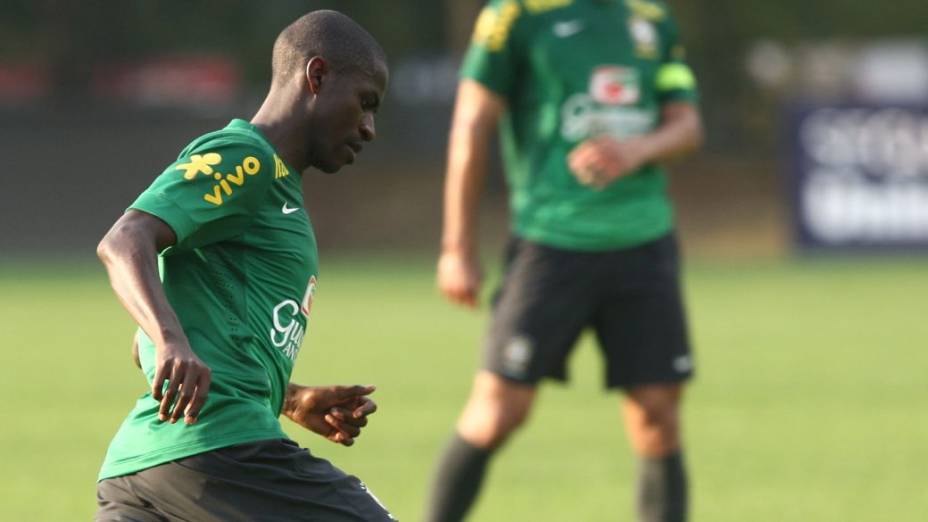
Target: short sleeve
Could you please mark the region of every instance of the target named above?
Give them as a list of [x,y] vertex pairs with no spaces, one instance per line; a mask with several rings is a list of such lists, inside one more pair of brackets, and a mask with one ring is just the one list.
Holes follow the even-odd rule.
[[661,24],[662,41],[661,50],[661,63],[658,70],[655,82],[659,100],[663,103],[682,101],[688,101],[694,103],[698,102],[698,89],[695,76],[685,59],[686,52],[684,47],[680,41],[678,28],[669,10]]
[[507,97],[514,93],[521,51],[520,40],[520,32],[522,23],[522,8],[517,0],[491,0],[482,10],[476,21],[470,46],[464,58],[461,70],[461,77],[474,80],[500,95]]
[[185,150],[178,159],[164,170],[130,207],[154,215],[168,224],[178,237],[175,248],[190,249],[225,240],[241,234],[251,222],[256,210],[265,199],[274,175],[274,165],[263,149],[243,139],[239,141],[208,141]]

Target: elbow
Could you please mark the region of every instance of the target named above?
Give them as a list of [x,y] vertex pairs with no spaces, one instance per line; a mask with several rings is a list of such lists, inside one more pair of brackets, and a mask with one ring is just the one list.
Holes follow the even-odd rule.
[[701,121],[698,119],[693,123],[693,128],[690,134],[689,152],[694,153],[699,151],[703,148],[706,138],[704,128]]
[[689,153],[697,152],[703,148],[705,141],[705,134],[703,120],[697,109],[692,109],[688,111],[689,135]]
[[132,239],[138,235],[133,229],[133,225],[121,217],[110,229],[99,242],[96,249],[97,256],[104,265],[108,266],[123,254],[133,251],[133,243]]
[[101,239],[96,248],[96,253],[99,260],[106,266],[112,257],[112,249],[111,230]]
[[705,133],[701,119],[697,114],[693,114],[681,121],[682,127],[685,131],[682,134],[683,139],[681,141],[682,145],[679,150],[679,154],[684,155],[689,155],[698,152],[703,148],[705,141]]

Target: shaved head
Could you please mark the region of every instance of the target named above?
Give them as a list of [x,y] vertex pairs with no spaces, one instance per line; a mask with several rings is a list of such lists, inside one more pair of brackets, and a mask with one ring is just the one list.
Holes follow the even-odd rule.
[[386,60],[385,53],[372,35],[346,15],[330,10],[321,10],[308,13],[295,21],[281,32],[274,45],[272,60],[272,85],[282,85],[296,74],[302,74],[308,60],[315,56],[324,58],[332,70],[338,72],[357,71],[371,75],[386,70]]

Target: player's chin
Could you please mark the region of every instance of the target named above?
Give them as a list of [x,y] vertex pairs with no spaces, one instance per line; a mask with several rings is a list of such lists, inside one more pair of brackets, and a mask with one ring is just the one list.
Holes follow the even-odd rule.
[[333,174],[338,172],[346,163],[342,161],[327,161],[325,162],[321,162],[316,165],[316,168],[325,173],[329,174]]
[[344,167],[344,166],[353,164],[355,160],[355,155],[354,151],[347,147],[347,153],[339,154],[327,161],[321,162],[316,167],[323,172],[330,174],[336,173]]

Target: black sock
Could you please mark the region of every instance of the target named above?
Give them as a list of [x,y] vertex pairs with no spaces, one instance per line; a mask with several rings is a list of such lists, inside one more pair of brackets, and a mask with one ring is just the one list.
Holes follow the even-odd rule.
[[430,502],[426,519],[427,522],[457,522],[462,520],[475,500],[483,478],[487,464],[492,454],[492,450],[487,450],[476,447],[455,434],[441,459],[432,487]]
[[681,450],[661,458],[642,458],[639,465],[638,490],[638,514],[640,522],[682,522],[686,520],[687,510],[687,482]]

